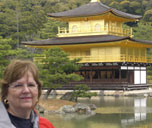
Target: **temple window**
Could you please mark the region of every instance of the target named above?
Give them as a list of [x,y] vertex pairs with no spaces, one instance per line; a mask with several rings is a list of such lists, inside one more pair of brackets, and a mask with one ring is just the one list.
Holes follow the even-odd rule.
[[100,71],[96,70],[94,75],[93,78],[94,79],[99,79],[99,72]]
[[101,80],[102,79],[106,79],[107,77],[106,71],[100,71]]
[[121,73],[121,78],[126,79],[127,77],[127,70],[122,70]]
[[90,51],[86,51],[85,54],[86,52],[86,56],[90,56]]
[[78,28],[75,24],[72,28],[72,32],[74,33],[78,32]]
[[95,27],[95,32],[100,32],[101,30],[101,25],[100,24],[96,24]]
[[115,79],[119,79],[119,70],[115,70],[114,73],[114,77]]
[[108,21],[105,21],[104,24],[104,30],[108,30]]
[[112,78],[112,71],[107,71],[107,78],[110,79]]

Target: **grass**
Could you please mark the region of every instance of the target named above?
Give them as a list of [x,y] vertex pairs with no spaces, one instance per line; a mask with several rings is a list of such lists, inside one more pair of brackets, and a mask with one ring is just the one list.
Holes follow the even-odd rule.
[[107,107],[105,108],[98,108],[96,109],[96,113],[105,114],[114,114],[127,113],[133,113],[134,111],[134,109],[132,108],[127,108],[129,107],[124,108],[120,107]]
[[40,105],[44,108],[49,111],[58,110],[63,106],[66,105],[73,105],[76,103],[74,102],[64,100],[56,99],[52,99],[42,100],[42,98],[39,102],[39,106]]

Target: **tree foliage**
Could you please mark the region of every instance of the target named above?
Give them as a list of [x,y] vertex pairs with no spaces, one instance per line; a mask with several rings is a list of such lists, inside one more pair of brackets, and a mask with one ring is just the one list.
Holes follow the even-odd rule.
[[[0,3],[0,34],[3,38],[12,37],[13,40],[16,40],[16,46],[18,46],[21,41],[35,40],[51,38],[56,36],[58,28],[59,25],[63,26],[67,26],[66,25],[65,23],[60,23],[56,21],[48,19],[47,14],[48,13],[64,11],[75,8],[88,3],[91,1],[89,0],[37,0],[1,0]],[[152,22],[152,12],[151,10],[152,0],[137,0],[131,1],[133,0],[102,0],[101,2],[106,5],[117,9],[125,12],[140,15],[142,15],[144,21]]]
[[146,40],[152,40],[152,35],[151,37],[152,29],[152,22],[146,22],[142,21],[138,23],[137,27],[134,27],[133,30],[133,34],[135,38]]
[[11,39],[16,39],[20,42],[23,40],[33,40],[37,33],[42,27],[43,25],[46,21],[46,15],[41,5],[41,0],[4,0],[0,1],[0,23],[0,33],[3,38],[10,36],[13,38]]
[[32,54],[29,54],[29,51],[26,49],[21,48],[15,49],[13,48],[14,44],[13,40],[11,39],[13,38],[6,38],[0,37],[0,78],[2,78],[2,75],[4,70],[9,63],[12,59],[27,59],[31,58],[32,60]]
[[4,70],[6,66],[7,64],[8,66],[9,60],[15,56],[15,52],[16,51],[12,50],[12,46],[11,45],[13,41],[11,38],[5,38],[5,39],[1,37],[0,38],[0,77],[1,79]]
[[76,64],[79,60],[69,60],[68,55],[68,54],[64,52],[64,51],[59,48],[50,48],[52,49],[45,50],[43,51],[43,55],[46,57],[43,57],[40,64],[39,63],[41,77],[44,86],[54,89],[61,87],[62,87],[62,85],[68,84],[69,81],[78,81],[82,79],[82,77],[74,73],[73,72],[78,70],[80,67],[80,65]]
[[83,84],[78,84],[80,85],[76,85],[73,92],[72,91],[72,96],[75,101],[77,101],[78,97],[86,97],[91,98],[93,96],[97,96],[97,93],[95,92],[90,92],[90,89],[87,85]]
[[[66,23],[61,23],[57,21],[53,20],[51,20],[47,17],[47,13],[50,13],[64,11],[75,8],[88,3],[91,1],[89,0],[0,0],[0,42],[1,40],[0,48],[1,46],[0,55],[1,59],[3,60],[0,65],[0,72],[2,72],[2,70],[9,61],[10,59],[17,58],[28,58],[32,59],[32,56],[35,51],[32,49],[27,49],[20,46],[20,42],[25,41],[27,41],[45,39],[56,37],[58,26],[67,26]],[[135,38],[148,40],[152,40],[151,34],[152,27],[151,29],[152,19],[152,0],[101,0],[102,3],[113,8],[129,13],[143,16],[144,17],[140,20],[143,22],[128,24],[133,26],[133,33],[135,37]],[[4,58],[9,58],[5,61]],[[54,79],[55,81],[55,76]]]

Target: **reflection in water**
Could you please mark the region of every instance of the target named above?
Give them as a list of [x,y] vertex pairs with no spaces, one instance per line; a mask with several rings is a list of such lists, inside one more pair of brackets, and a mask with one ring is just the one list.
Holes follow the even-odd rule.
[[134,102],[134,106],[135,112],[134,113],[135,117],[135,121],[147,120],[146,119],[146,98],[142,98],[144,99],[135,99]]
[[[83,118],[83,120],[79,114],[80,119],[76,118],[67,118],[68,115],[60,116],[59,115],[53,116],[55,115],[49,116],[51,115],[47,116],[45,117],[50,120],[53,124],[55,127],[56,128],[121,128],[120,125],[120,124],[114,122],[117,121],[117,115],[113,115],[114,120],[111,119],[110,115],[106,115],[98,114],[95,116],[90,117],[86,118]],[[110,119],[109,121],[107,120]]]
[[146,113],[147,115],[146,110],[147,105],[146,102],[146,98],[135,98],[134,101],[134,116],[130,118],[126,119],[121,119],[121,123],[123,127],[124,126],[134,124],[138,122],[139,120],[139,122],[142,121],[146,120]]
[[108,109],[117,110],[111,108],[121,108],[121,110],[125,110],[126,111],[117,112],[113,112],[104,114],[102,113],[97,113],[96,115],[89,117],[91,116],[83,115],[68,115],[70,114],[64,115],[49,115],[45,117],[47,118],[54,124],[55,128],[151,128],[152,124],[152,99],[151,97],[147,98],[143,97],[115,97],[106,96],[102,97],[97,97],[90,99],[92,100],[86,99],[85,100],[83,99],[79,100],[79,102],[87,103],[91,103],[95,104],[100,108]]

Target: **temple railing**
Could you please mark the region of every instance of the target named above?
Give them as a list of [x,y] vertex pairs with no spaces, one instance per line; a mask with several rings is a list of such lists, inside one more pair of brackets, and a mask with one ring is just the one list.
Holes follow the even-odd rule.
[[[77,58],[81,58],[80,64],[81,63],[90,63],[105,62],[130,62],[145,63],[152,63],[152,57],[138,56],[128,55],[123,54],[119,55],[109,55],[103,56],[105,55],[95,56],[69,56],[69,57],[71,60]],[[38,56],[34,57],[34,61],[41,64],[42,62],[43,64],[42,59],[46,57],[43,55]]]
[[75,29],[63,28],[58,27],[58,36],[61,37],[76,36],[80,36],[95,35],[103,35],[108,34],[112,35],[127,36],[131,36],[132,34],[132,28],[124,28],[112,26],[104,26],[102,27],[101,27],[97,29],[88,27],[86,28],[84,27]]
[[78,58],[82,58],[81,59],[80,63],[86,63],[101,62],[131,62],[146,63],[152,63],[152,57],[139,56],[129,55],[122,54],[120,55],[109,55],[103,56],[105,55],[101,56],[103,55],[97,56],[69,56],[70,59]]

